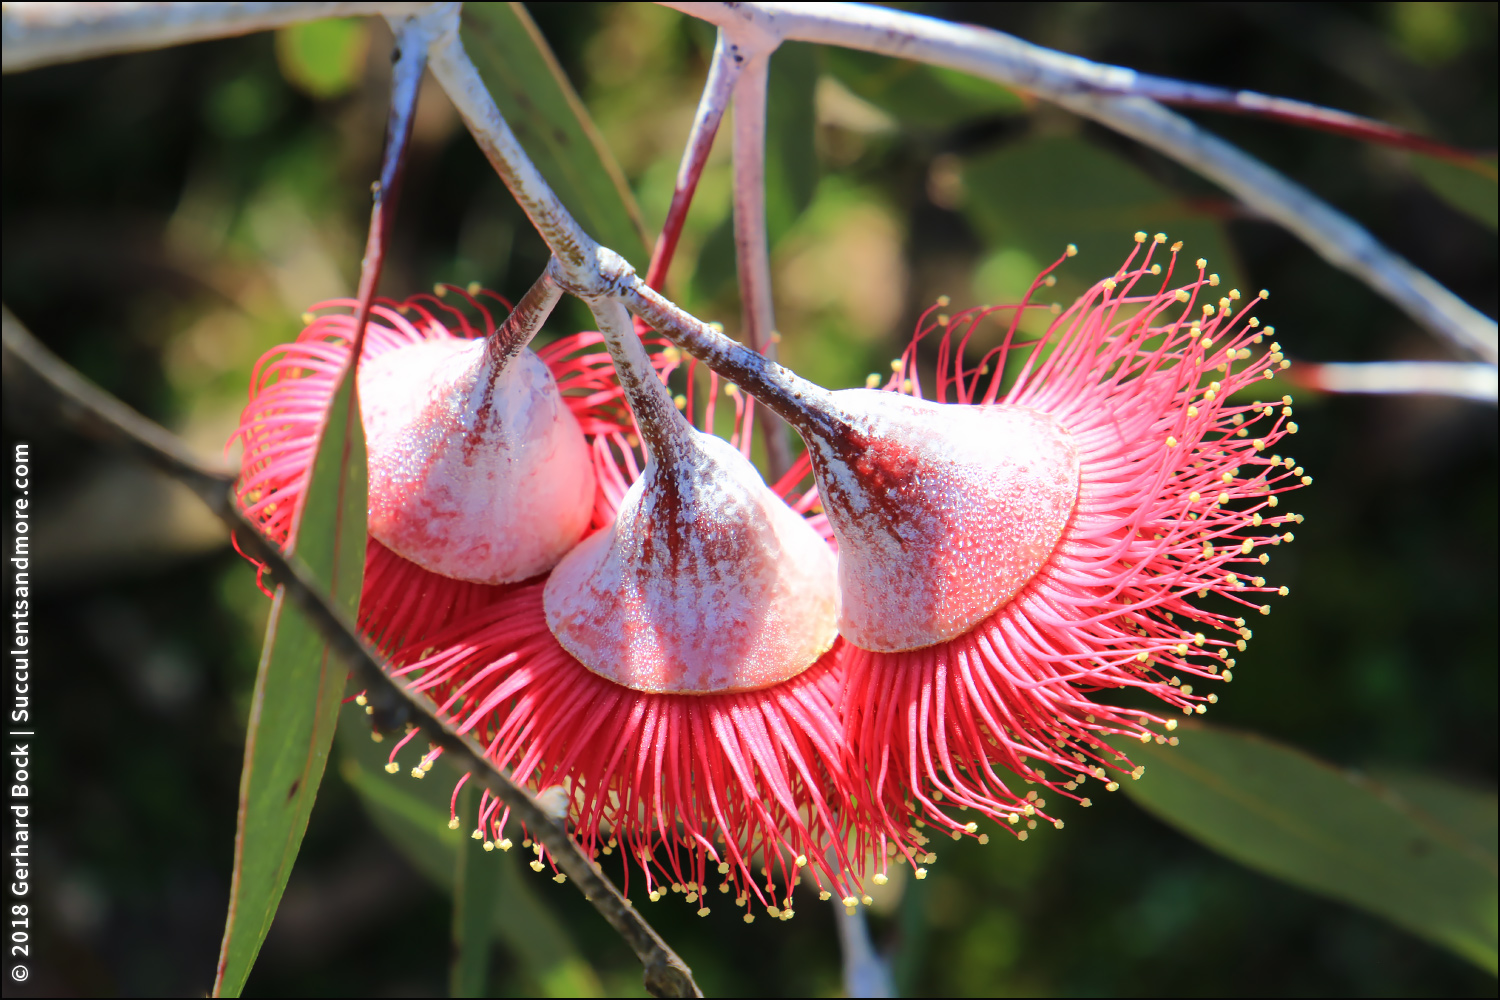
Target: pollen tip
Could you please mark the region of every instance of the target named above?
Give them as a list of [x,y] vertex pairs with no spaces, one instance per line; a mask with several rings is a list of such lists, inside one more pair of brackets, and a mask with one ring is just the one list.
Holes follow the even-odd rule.
[[317,319],[317,315],[309,311],[302,313],[300,319],[304,326],[311,326]]
[[1075,244],[1069,243],[1065,250],[1065,256],[1070,257],[1077,256],[1078,250]]
[[1139,231],[1134,234],[1135,241],[1139,244],[1144,244],[1148,237],[1148,233],[1141,231]]
[[453,830],[457,830],[460,826],[460,822],[456,816],[455,817],[451,817],[448,823],[448,829]]
[[401,766],[393,761],[385,764],[385,769],[387,773],[394,774],[399,772]]
[[1154,242],[1158,244],[1164,244],[1168,238],[1167,234],[1158,232],[1154,237]]
[[1080,806],[1084,808],[1088,808],[1092,806],[1091,799],[1087,797],[1080,799]]
[[[925,879],[927,875],[927,868],[917,868],[914,874],[915,878],[919,880]],[[1022,834],[1024,840],[1024,833],[1023,835]]]
[[874,875],[873,880],[876,885],[886,885],[889,881],[888,876],[882,873]]
[[945,307],[949,306],[951,301],[950,297],[945,294],[937,297],[936,301],[936,305],[940,307]]
[[482,290],[482,286],[480,282],[476,281],[470,281],[466,287],[466,291],[471,296],[477,296]]

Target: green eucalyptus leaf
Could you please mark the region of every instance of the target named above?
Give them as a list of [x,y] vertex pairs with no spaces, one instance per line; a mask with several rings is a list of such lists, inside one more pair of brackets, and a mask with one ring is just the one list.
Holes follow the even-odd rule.
[[1396,787],[1352,773],[1260,736],[1191,723],[1180,731],[1180,746],[1120,744],[1147,772],[1124,786],[1138,804],[1181,832],[1246,866],[1305,889],[1366,909],[1495,973],[1497,965],[1497,875],[1494,840],[1496,796],[1468,791],[1431,776],[1408,776]]
[[648,243],[635,201],[621,170],[543,36],[520,3],[464,4],[461,23],[461,42],[501,112],[529,156],[567,209],[594,239],[624,256],[642,274],[649,259]]
[[[272,606],[252,697],[242,775],[229,909],[213,995],[238,997],[273,920],[299,850],[332,744],[348,671],[330,653],[316,627],[285,599],[284,588],[278,588]],[[346,371],[334,395],[318,445],[296,532],[294,554],[325,589],[331,601],[355,618],[364,573],[367,491],[365,446],[354,377]]]
[[1489,163],[1490,176],[1484,176],[1462,166],[1413,152],[1410,157],[1411,168],[1427,186],[1451,205],[1481,222],[1492,230],[1497,230],[1497,218],[1500,214],[1500,188],[1494,175],[1495,168],[1493,162]]
[[1114,271],[1135,246],[1133,235],[1138,231],[1167,233],[1170,240],[1184,242],[1182,257],[1188,274],[1195,273],[1192,264],[1200,257],[1231,286],[1238,271],[1221,223],[1160,185],[1133,164],[1072,135],[1029,138],[970,159],[963,167],[962,211],[996,253],[1019,250],[1043,266],[1053,263],[1070,243],[1078,246],[1079,256],[1061,269],[1059,278],[1087,284]]
[[[408,775],[420,752],[408,752],[396,775],[384,772],[390,744],[372,742],[363,709],[351,704],[345,707],[345,717],[339,731],[340,773],[358,796],[371,821],[426,878],[451,895],[458,881],[459,851],[467,850],[463,878],[489,885],[493,904],[487,913],[492,939],[498,939],[543,996],[553,997],[602,996],[603,986],[565,927],[529,883],[538,876],[523,866],[527,860],[518,846],[509,852],[483,850],[482,843],[472,840],[472,826],[462,822],[455,831],[448,828],[453,789],[459,775],[440,766],[419,781]],[[470,895],[468,908],[456,901],[456,919],[472,920],[477,896]]]

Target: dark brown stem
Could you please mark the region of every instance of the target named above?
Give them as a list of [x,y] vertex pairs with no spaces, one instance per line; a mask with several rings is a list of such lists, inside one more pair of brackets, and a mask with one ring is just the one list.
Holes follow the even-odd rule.
[[409,721],[419,725],[477,781],[498,797],[545,847],[576,886],[635,951],[643,965],[646,989],[656,996],[702,996],[686,965],[559,825],[546,814],[533,798],[486,758],[482,747],[441,718],[429,699],[406,690],[387,676],[378,654],[361,639],[352,622],[323,596],[318,585],[297,559],[288,557],[239,511],[232,490],[234,476],[230,470],[203,462],[179,439],[97,387],[41,345],[7,309],[2,309],[4,377],[62,424],[84,436],[135,455],[193,490],[232,532],[242,552],[263,565],[366,690],[379,728],[401,728]]

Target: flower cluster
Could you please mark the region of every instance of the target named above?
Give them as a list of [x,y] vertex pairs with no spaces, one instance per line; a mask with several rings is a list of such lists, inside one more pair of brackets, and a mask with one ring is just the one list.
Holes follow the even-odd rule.
[[[532,355],[525,302],[499,327],[473,292],[450,289],[483,319],[481,330],[450,299],[427,295],[375,308],[357,372],[370,464],[370,537],[359,624],[389,656],[394,674],[482,745],[492,761],[552,801],[587,854],[621,853],[653,901],[675,891],[706,916],[713,887],[738,906],[789,919],[799,877],[852,907],[898,863],[924,878],[934,836],[989,838],[967,811],[1023,839],[1041,823],[1064,824],[1044,795],[1090,805],[1089,791],[1141,776],[1125,752],[1129,740],[1176,742],[1177,716],[1200,714],[1218,698],[1204,686],[1230,679],[1252,615],[1270,613],[1263,567],[1300,518],[1281,509],[1279,495],[1311,481],[1277,444],[1296,429],[1289,400],[1265,384],[1288,365],[1245,299],[1198,263],[1188,280],[1173,285],[1180,246],[1140,233],[1130,258],[1029,339],[1020,323],[1061,258],[1015,306],[928,313],[889,378],[832,393],[812,387],[776,401],[808,448],[782,481],[767,487],[749,461],[755,400],[710,372],[707,399],[678,349],[611,330],[567,337]],[[246,444],[240,500],[274,540],[290,545],[322,417],[350,351],[350,303],[337,303],[259,365],[238,435]],[[507,809],[486,794],[473,837],[508,851]],[[729,439],[712,435],[720,395],[735,406]],[[976,359],[969,347],[999,321],[1004,339]],[[411,771],[423,776],[441,751],[431,747]]]

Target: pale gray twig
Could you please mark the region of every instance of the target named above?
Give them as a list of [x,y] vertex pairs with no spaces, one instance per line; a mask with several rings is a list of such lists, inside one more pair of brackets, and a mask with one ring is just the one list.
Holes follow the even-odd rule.
[[1387,394],[1428,394],[1453,396],[1494,404],[1500,399],[1500,378],[1494,365],[1479,363],[1418,361],[1391,361],[1360,363],[1300,363],[1294,367],[1297,381],[1310,387],[1334,393]]
[[1307,190],[1238,148],[1214,136],[1149,98],[1135,95],[1136,73],[1126,68],[1104,65],[1037,46],[1000,32],[862,4],[749,2],[740,3],[666,2],[669,6],[720,26],[745,25],[765,35],[854,48],[949,67],[1035,94],[1147,144],[1217,183],[1251,207],[1300,238],[1328,262],[1356,276],[1429,329],[1461,348],[1492,362],[1500,358],[1500,334],[1497,324],[1379,242],[1366,229]]
[[3,17],[3,73],[10,73],[106,55],[157,48],[272,29],[289,24],[333,17],[382,14],[396,16],[413,12],[426,4],[395,2],[150,2],[122,3],[70,2],[5,3]]

